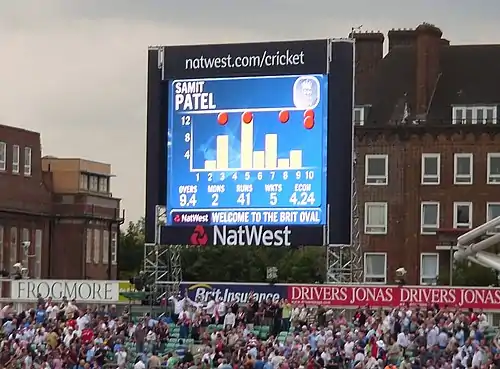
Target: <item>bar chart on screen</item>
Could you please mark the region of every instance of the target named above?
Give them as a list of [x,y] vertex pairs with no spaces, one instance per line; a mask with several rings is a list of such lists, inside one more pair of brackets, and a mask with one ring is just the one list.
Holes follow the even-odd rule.
[[[274,126],[288,123],[290,112],[298,109],[292,107],[273,111],[269,109],[255,109],[251,112],[227,111],[213,114],[214,121],[235,125],[235,128],[227,127],[229,134],[217,134],[210,149],[195,146],[197,134],[195,124],[191,127],[191,142],[189,155],[192,159],[190,168],[192,172],[241,171],[286,170],[301,170],[315,167],[313,166],[307,167],[303,166],[304,147],[285,149],[278,152],[278,146],[286,147],[288,132],[286,136],[275,133],[271,133]],[[206,159],[207,151],[212,153],[210,159]],[[272,115],[275,115],[276,122],[272,125]],[[288,117],[287,122],[282,122],[284,116]],[[197,155],[202,155],[203,159],[198,160]],[[305,111],[304,115],[313,115]],[[285,142],[278,142],[280,138]],[[260,122],[263,127],[258,127]],[[210,111],[204,111],[204,115]],[[295,127],[290,127],[291,131]],[[260,117],[261,122],[257,121]]]

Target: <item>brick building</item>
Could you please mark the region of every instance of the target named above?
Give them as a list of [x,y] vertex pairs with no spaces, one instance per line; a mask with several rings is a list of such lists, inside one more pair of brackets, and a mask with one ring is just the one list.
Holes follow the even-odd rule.
[[0,125],[0,269],[11,271],[14,264],[20,262],[27,268],[31,278],[90,279],[117,279],[118,228],[121,222],[120,211],[120,200],[112,197],[110,190],[111,169],[109,165],[78,159],[61,159],[41,156],[40,134],[18,128]]
[[437,280],[446,282],[450,272],[450,244],[443,241],[500,215],[500,128],[499,124],[500,88],[500,76],[496,68],[500,59],[500,45],[452,45],[442,37],[442,31],[433,25],[423,24],[414,29],[392,30],[388,33],[388,53],[383,57],[384,34],[378,33],[355,33],[357,54],[356,67],[356,104],[353,116],[355,125],[357,153],[357,189],[366,282],[393,283],[395,269],[405,267],[408,272],[407,282],[414,284],[433,284]]

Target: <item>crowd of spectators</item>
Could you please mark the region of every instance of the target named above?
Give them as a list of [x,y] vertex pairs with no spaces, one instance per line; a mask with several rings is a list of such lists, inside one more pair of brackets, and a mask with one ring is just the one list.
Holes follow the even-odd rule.
[[206,301],[192,301],[186,296],[170,297],[172,305],[172,315],[154,319],[148,314],[138,317],[126,311],[118,314],[115,306],[91,308],[66,299],[59,303],[40,298],[36,308],[25,311],[14,311],[11,303],[1,309],[2,324],[0,351],[0,368],[86,369],[109,368],[144,369],[148,368],[291,369],[421,369],[500,368],[500,347],[496,333],[484,313],[439,306],[417,307],[399,306],[391,310],[359,308],[349,318],[341,311],[321,307],[310,307],[293,305],[286,301],[251,301],[243,303],[235,301],[227,303],[213,299]]

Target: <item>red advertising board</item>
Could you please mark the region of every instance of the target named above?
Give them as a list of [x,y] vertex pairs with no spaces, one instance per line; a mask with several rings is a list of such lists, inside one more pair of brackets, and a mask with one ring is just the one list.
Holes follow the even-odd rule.
[[395,286],[377,286],[357,285],[349,286],[327,285],[288,285],[288,298],[293,303],[346,307],[364,306],[383,307],[396,307],[402,305],[414,305],[426,306],[432,304],[446,305],[459,308],[471,308],[489,310],[500,310],[500,288],[449,287]]

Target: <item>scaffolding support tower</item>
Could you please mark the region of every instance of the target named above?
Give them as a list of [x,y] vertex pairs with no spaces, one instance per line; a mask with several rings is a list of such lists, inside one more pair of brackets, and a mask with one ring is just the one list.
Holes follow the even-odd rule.
[[[360,223],[359,214],[358,193],[356,177],[357,167],[357,158],[356,154],[354,126],[352,128],[353,149],[352,153],[351,186],[351,243],[347,245],[331,244],[327,244],[326,257],[326,279],[327,283],[338,284],[361,283],[363,279],[364,270],[363,265],[363,255],[362,244],[360,238]],[[355,72],[356,68],[355,47],[355,42],[354,35],[355,31],[359,31],[361,27],[352,27],[350,37],[353,42],[353,104],[355,100]]]
[[363,256],[360,239],[359,209],[357,200],[356,167],[356,158],[353,159],[351,201],[352,205],[351,210],[351,245],[335,244],[327,245],[327,264],[326,268],[327,272],[327,283],[343,284],[360,283],[363,281]]
[[155,243],[146,243],[144,246],[144,260],[143,271],[147,280],[153,287],[156,299],[160,299],[179,293],[179,288],[182,277],[182,271],[180,253],[182,245],[163,245],[161,242],[161,232],[166,222],[166,208],[157,204],[155,214]]

